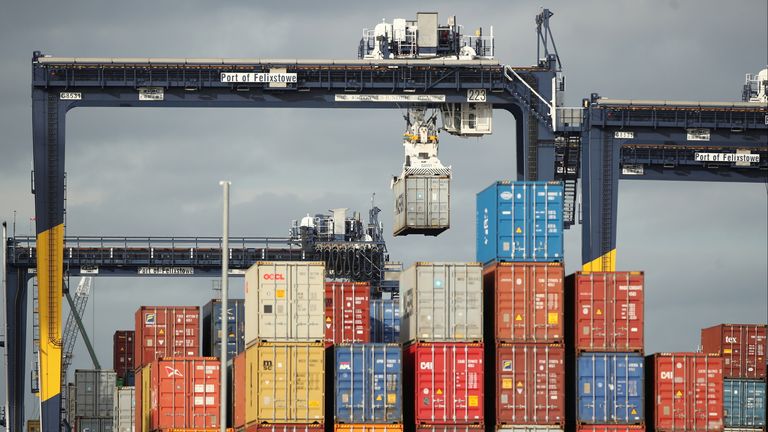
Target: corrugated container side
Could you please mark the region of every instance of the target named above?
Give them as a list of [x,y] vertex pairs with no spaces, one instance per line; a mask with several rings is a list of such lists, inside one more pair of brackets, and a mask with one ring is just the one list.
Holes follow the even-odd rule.
[[233,416],[233,428],[239,429],[245,426],[246,392],[247,383],[246,378],[246,365],[245,352],[243,351],[236,356],[233,360],[233,390],[232,394]]
[[493,333],[497,343],[552,343],[563,342],[564,336],[563,321],[564,299],[564,271],[562,263],[493,263],[483,270],[483,283],[487,304],[493,304],[493,316],[485,319],[492,319],[494,326]]
[[393,230],[393,236],[415,234],[420,234],[436,236],[450,227],[450,177],[442,175],[409,175],[403,178],[398,178],[393,185],[394,209]]
[[493,376],[495,391],[496,424],[520,426],[526,424],[555,425],[563,425],[565,421],[565,350],[562,346],[537,344],[505,344],[496,346],[496,366]]
[[157,431],[163,429],[211,429],[219,427],[220,417],[220,364],[218,359],[210,357],[181,357],[156,360],[144,367],[139,374],[142,385],[141,392],[137,392],[136,410],[141,412],[137,417],[142,423],[140,432]]
[[113,419],[110,417],[77,417],[75,421],[75,430],[78,432],[113,432]]
[[723,417],[723,358],[700,353],[658,353],[648,357],[646,361],[647,409],[649,423],[653,423],[650,428],[658,432],[668,432],[684,430],[713,431],[722,431],[724,426]]
[[134,432],[135,406],[135,389],[131,386],[123,386],[125,387],[115,388],[114,404],[113,431],[116,432]]
[[26,423],[27,431],[28,432],[40,432],[40,421],[38,420],[27,420],[27,425]]
[[486,264],[495,261],[563,261],[563,185],[559,182],[513,182],[506,181],[495,183],[476,195],[476,245],[477,261]]
[[578,378],[577,385],[577,421],[581,423],[596,424],[643,424],[645,417],[644,359],[641,354],[635,353],[592,353],[582,352],[577,359],[576,372]]
[[335,406],[334,419],[336,423],[402,423],[402,380],[401,349],[399,345],[376,344],[348,344],[334,346],[335,356],[334,368],[335,372]]
[[76,411],[75,416],[92,418],[113,417],[114,399],[114,389],[116,385],[116,375],[114,371],[104,370],[89,370],[79,369],[75,371],[76,401],[75,407]]
[[334,424],[334,432],[403,432],[403,424]]
[[370,306],[371,316],[371,341],[374,343],[400,343],[400,308],[398,299],[373,299]]
[[766,354],[768,339],[766,335],[768,326],[761,324],[722,324],[701,330],[701,336],[703,352],[721,355],[724,360],[724,378],[766,379]]
[[401,342],[418,341],[438,342],[443,341],[468,342],[480,342],[483,338],[482,273],[482,267],[477,263],[431,263],[421,262],[413,265],[403,272],[400,279],[401,297],[400,301]]
[[315,423],[307,424],[263,424],[255,423],[248,426],[243,430],[246,432],[324,432],[324,425]]
[[726,428],[761,428],[765,429],[766,423],[766,385],[765,381],[736,379],[724,379],[724,416]]
[[325,351],[323,343],[298,343],[281,342],[279,343],[260,343],[246,348],[246,424],[261,423],[291,424],[296,423],[324,423],[324,373]]
[[308,342],[323,341],[325,336],[324,323],[324,281],[325,265],[321,262],[256,262],[245,274],[245,303],[246,313],[245,334],[246,346],[263,341],[301,341]]
[[767,429],[763,428],[724,428],[723,432],[763,432]]
[[645,425],[592,425],[582,424],[577,427],[576,432],[645,432],[646,428]]
[[370,343],[370,284],[366,282],[350,282],[330,281],[325,283],[325,341],[327,345],[345,343]]
[[[117,330],[113,336],[113,370],[116,372],[118,379],[121,379],[124,385],[132,385],[132,383],[126,383],[126,378],[131,380],[134,369],[134,345],[135,331],[131,330]],[[130,373],[131,377],[128,377]]]
[[563,432],[563,428],[555,425],[505,425],[503,426],[496,426],[495,431],[498,432]]
[[199,334],[200,330],[200,311],[198,306],[141,306],[135,314],[135,333],[134,365],[137,369],[159,358],[182,357],[190,357],[199,356],[200,350]]
[[586,273],[578,272],[567,278],[567,307],[574,315],[574,346],[577,351],[609,351],[626,352],[631,351],[642,352],[644,347],[644,272],[594,272]]
[[212,299],[202,307],[202,355],[219,357],[221,352],[221,342],[224,334],[226,333],[228,358],[232,358],[245,349],[245,307],[243,299],[228,299],[228,320],[226,330],[222,324],[221,317],[221,299]]
[[415,431],[420,432],[483,432],[485,429],[483,425],[458,424],[454,425],[428,425],[422,424],[424,425],[416,425]]
[[484,355],[482,343],[415,343],[406,347],[403,354],[404,366],[403,394],[411,395],[404,409],[404,424],[411,425],[484,424]]

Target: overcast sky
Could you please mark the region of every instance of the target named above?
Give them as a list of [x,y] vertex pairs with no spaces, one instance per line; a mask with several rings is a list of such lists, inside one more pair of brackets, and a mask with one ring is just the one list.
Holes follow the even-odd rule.
[[[441,134],[440,160],[453,168],[451,229],[438,237],[391,238],[392,216],[390,177],[402,168],[403,112],[394,110],[78,109],[67,115],[67,158],[68,192],[67,235],[211,236],[220,234],[220,179],[232,180],[232,235],[286,235],[291,219],[341,206],[367,213],[372,192],[382,213],[392,260],[406,261],[474,260],[474,194],[496,180],[515,176],[514,120],[508,112],[495,112],[493,135],[480,139],[463,139]],[[453,14],[466,29],[493,25],[499,61],[520,67],[536,63],[535,17],[542,2],[519,1],[461,2],[420,2],[393,0],[386,2],[262,2],[142,1],[126,2],[1,2],[0,18],[0,220],[11,221],[16,210],[16,233],[26,235],[35,209],[29,183],[31,162],[30,61],[33,49],[57,56],[355,58],[361,32],[385,18],[414,18],[417,11],[440,11],[440,23]],[[618,269],[646,271],[646,352],[692,350],[698,345],[700,328],[723,322],[766,322],[768,295],[767,185],[624,181],[619,194]],[[544,5],[556,13],[550,22],[568,80],[567,104],[576,105],[593,91],[614,98],[739,101],[745,73],[756,73],[768,63],[767,2],[705,0],[627,1],[552,1]],[[139,305],[203,304],[212,296],[210,279],[103,279],[98,279],[85,318],[102,364],[111,365],[113,331],[133,327],[133,314]],[[566,268],[569,273],[580,268],[580,228],[574,227],[566,235]],[[75,367],[91,367],[83,345],[78,342]],[[34,398],[28,398],[27,414],[35,416]],[[242,280],[233,280],[236,293],[242,294]]]

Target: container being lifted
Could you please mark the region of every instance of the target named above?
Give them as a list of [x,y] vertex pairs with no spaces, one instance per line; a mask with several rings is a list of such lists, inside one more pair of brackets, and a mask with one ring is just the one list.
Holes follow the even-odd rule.
[[405,159],[401,175],[392,179],[394,219],[393,226],[393,236],[416,234],[435,236],[450,228],[450,189],[451,169],[443,165],[437,157],[438,149],[438,141],[436,121],[436,112],[427,118],[427,110],[423,107],[409,108],[407,117],[408,125],[404,138]]

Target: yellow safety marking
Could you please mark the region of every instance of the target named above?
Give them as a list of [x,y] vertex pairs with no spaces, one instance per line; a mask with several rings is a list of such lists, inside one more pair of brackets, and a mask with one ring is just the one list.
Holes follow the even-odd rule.
[[515,318],[515,321],[522,321],[522,316],[519,314],[517,314]]
[[522,381],[518,381],[517,383],[517,387],[520,388],[524,387],[523,386],[523,385]]
[[37,235],[37,253],[38,303],[40,344],[39,345],[39,362],[40,397],[43,402],[59,395],[61,390],[62,333],[61,324],[63,269],[63,247],[64,227],[62,223]]
[[513,382],[511,378],[503,378],[502,381],[502,388],[505,389],[511,389],[513,386]]
[[559,320],[559,314],[556,312],[551,312],[549,313],[548,314],[548,324],[553,325],[554,325],[558,324]]
[[389,393],[391,394],[387,394],[387,402],[388,404],[392,404],[396,403],[397,399],[397,394],[395,393]]
[[522,233],[522,229],[519,227],[517,227],[515,231],[516,234],[520,234]]
[[683,394],[679,389],[676,393],[676,397],[682,397],[683,395]]
[[631,412],[632,415],[638,414],[637,413],[636,409],[633,408]]
[[438,395],[442,395],[442,393],[443,393],[441,389],[437,389],[436,394]]
[[285,298],[285,290],[276,290],[276,297],[279,298]]
[[607,272],[611,272],[615,271],[616,255],[616,248],[588,263],[583,264],[582,272],[586,273],[593,272],[599,272],[603,271]]
[[479,397],[475,395],[470,395],[468,398],[468,403],[469,407],[477,407],[479,404]]
[[596,311],[596,315],[602,315],[602,310],[598,308]]

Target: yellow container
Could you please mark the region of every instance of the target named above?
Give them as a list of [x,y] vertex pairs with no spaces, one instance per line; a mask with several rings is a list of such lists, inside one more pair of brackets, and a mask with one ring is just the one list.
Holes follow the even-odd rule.
[[403,424],[337,424],[333,427],[335,432],[403,432]]
[[273,342],[263,342],[246,348],[246,424],[259,423],[324,423],[324,398],[325,356],[323,343]]
[[28,420],[27,423],[27,432],[39,432],[41,431],[40,426],[40,420]]

